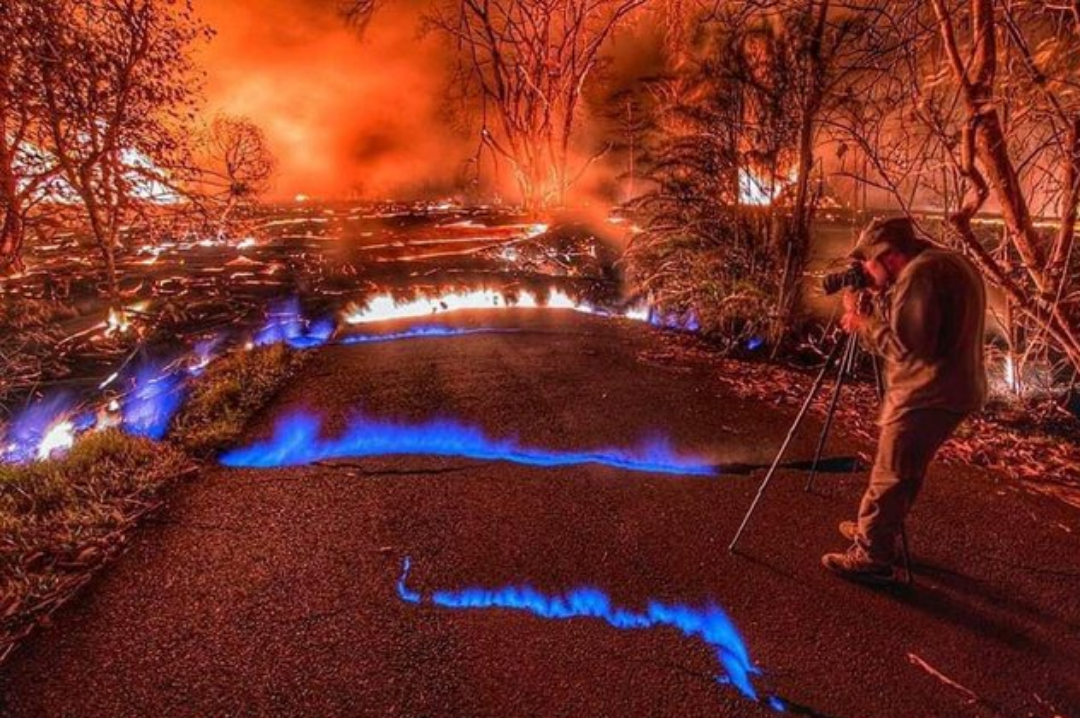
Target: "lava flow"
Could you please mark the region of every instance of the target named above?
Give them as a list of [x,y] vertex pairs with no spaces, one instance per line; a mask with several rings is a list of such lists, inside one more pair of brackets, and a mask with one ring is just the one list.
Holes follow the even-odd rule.
[[[347,308],[344,317],[346,323],[354,325],[393,320],[421,318],[463,310],[515,309],[559,309],[606,316],[614,314],[585,302],[575,300],[561,289],[552,289],[545,298],[527,291],[513,295],[487,288],[444,293],[434,297],[424,297],[406,301],[398,301],[389,293],[377,295],[362,305],[354,304]],[[635,308],[618,315],[645,322],[649,319],[649,311],[644,308]]]

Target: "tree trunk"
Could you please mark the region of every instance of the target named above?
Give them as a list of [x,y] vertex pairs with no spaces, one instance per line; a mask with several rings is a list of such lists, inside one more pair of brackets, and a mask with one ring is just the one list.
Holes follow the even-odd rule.
[[116,273],[114,241],[115,237],[110,232],[106,223],[100,215],[100,206],[91,192],[85,192],[82,197],[87,214],[95,240],[101,252],[105,264],[107,285],[110,299],[114,304],[119,300],[119,287]]
[[24,268],[21,257],[23,244],[25,237],[25,224],[18,207],[11,203],[5,210],[3,225],[0,231],[0,272],[5,272],[11,270],[18,272]]
[[1071,256],[1080,207],[1080,117],[1075,117],[1070,127],[1065,146],[1064,168],[1062,180],[1061,221],[1059,231],[1051,255],[1049,271],[1051,280],[1057,288],[1058,294],[1062,294],[1068,282],[1068,264]]
[[[953,224],[987,277],[1006,290],[1020,311],[1047,331],[1075,368],[1080,368],[1080,329],[1074,319],[1066,315],[1053,294],[1052,267],[1048,266],[1044,242],[1032,222],[1029,207],[1009,152],[1008,140],[994,101],[997,63],[996,20],[993,0],[971,0],[972,49],[970,62],[966,62],[960,48],[953,19],[945,0],[932,0],[945,50],[955,79],[960,87],[967,116],[962,153],[962,169],[972,191],[971,198],[953,218]],[[1034,293],[1023,290],[986,251],[971,230],[970,222],[991,191],[998,201],[1009,237],[1034,288]]]
[[781,302],[778,308],[778,339],[789,329],[797,301],[799,279],[806,261],[814,212],[810,186],[814,162],[814,145],[818,116],[822,104],[823,86],[822,49],[830,0],[823,0],[817,5],[813,28],[809,44],[809,76],[805,79],[806,84],[799,130],[799,147],[796,183],[796,192],[791,225],[785,233],[787,237],[787,250],[780,292]]

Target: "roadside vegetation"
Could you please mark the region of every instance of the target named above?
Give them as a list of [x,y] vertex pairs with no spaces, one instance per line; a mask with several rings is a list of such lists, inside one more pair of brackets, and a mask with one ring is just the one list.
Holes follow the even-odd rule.
[[[62,378],[68,371],[66,357],[56,349],[62,338],[59,322],[72,313],[67,307],[57,302],[5,295],[0,302],[0,407],[10,408],[18,397],[44,380]],[[0,409],[0,418],[8,418],[4,412]]]
[[238,439],[252,416],[264,407],[301,363],[303,354],[278,344],[246,351],[236,350],[214,362],[193,382],[187,403],[175,419],[166,441],[156,442],[111,429],[83,436],[63,457],[19,465],[0,463],[0,664],[35,626],[47,623],[49,615],[67,601],[90,580],[94,572],[122,551],[141,518],[161,506],[165,487],[198,471],[198,462]]
[[195,383],[187,401],[174,421],[169,436],[170,440],[190,455],[200,458],[205,458],[234,443],[238,439],[253,415],[265,406],[303,361],[304,353],[292,350],[283,345],[277,344],[248,351],[236,351],[210,364],[206,371]]
[[0,465],[0,660],[7,656],[16,642],[67,600],[90,579],[90,575],[124,547],[129,532],[139,519],[160,504],[160,492],[165,485],[193,471],[192,464],[183,453],[169,445],[127,435],[113,429],[87,436],[62,458],[23,465]]

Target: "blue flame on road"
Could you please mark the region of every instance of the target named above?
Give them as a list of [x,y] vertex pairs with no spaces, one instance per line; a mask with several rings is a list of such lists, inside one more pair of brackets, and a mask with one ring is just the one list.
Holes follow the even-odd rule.
[[254,346],[266,346],[282,342],[295,349],[309,349],[318,347],[327,343],[336,329],[335,323],[331,318],[312,322],[304,319],[301,309],[299,299],[295,297],[275,305],[270,309],[267,322],[256,334],[253,340]]
[[522,447],[512,440],[496,440],[488,437],[481,429],[449,420],[436,420],[414,425],[399,424],[360,417],[353,419],[343,435],[330,439],[320,437],[322,421],[309,413],[300,412],[289,415],[277,423],[273,437],[268,441],[225,453],[220,460],[223,465],[231,467],[262,468],[304,465],[326,460],[384,455],[422,455],[508,461],[524,465],[552,467],[586,464],[600,464],[633,471],[682,475],[713,476],[715,469],[698,458],[679,455],[665,442],[655,441],[637,450],[604,449],[592,452],[561,452]]
[[346,335],[339,340],[340,344],[351,345],[389,342],[398,340],[463,336],[479,334],[504,333],[516,333],[520,331],[516,329],[480,328],[457,328],[438,325],[414,327],[401,332],[382,334],[358,334]]
[[[403,601],[417,605],[425,603],[451,609],[502,609],[526,611],[544,619],[596,618],[620,630],[650,629],[662,627],[674,628],[688,637],[703,640],[715,653],[726,674],[719,682],[732,684],[747,698],[757,701],[759,696],[752,683],[752,676],[761,674],[753,664],[747,647],[733,622],[721,608],[711,604],[701,609],[650,601],[642,613],[614,606],[607,594],[597,588],[579,587],[560,595],[547,595],[527,585],[505,587],[497,589],[468,588],[457,591],[435,591],[426,598],[407,586],[411,560],[406,556],[397,586],[398,595]],[[767,703],[774,709],[782,708],[778,700],[770,698]]]

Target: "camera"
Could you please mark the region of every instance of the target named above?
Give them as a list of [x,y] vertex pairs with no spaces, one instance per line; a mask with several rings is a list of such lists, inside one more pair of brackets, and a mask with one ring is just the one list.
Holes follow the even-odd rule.
[[822,281],[823,292],[827,295],[832,295],[846,288],[854,290],[862,290],[867,288],[871,285],[871,281],[861,264],[856,262],[851,264],[847,269],[825,275]]

